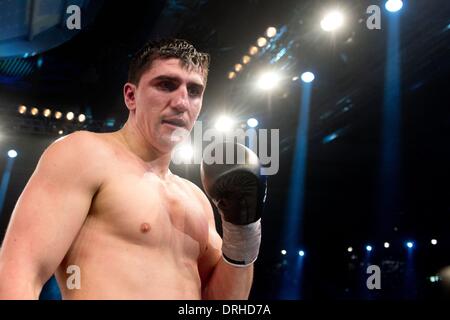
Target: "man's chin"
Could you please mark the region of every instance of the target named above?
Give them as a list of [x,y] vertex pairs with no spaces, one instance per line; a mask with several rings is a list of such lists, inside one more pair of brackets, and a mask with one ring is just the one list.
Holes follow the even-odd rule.
[[180,128],[169,132],[161,132],[161,133],[158,140],[159,147],[158,149],[162,152],[166,153],[168,152],[172,152],[175,147],[179,144],[184,142],[188,140],[190,132],[186,129],[184,128]]
[[173,131],[172,132],[170,135],[170,139],[177,144],[184,141],[189,137],[190,131],[185,128],[181,127]]

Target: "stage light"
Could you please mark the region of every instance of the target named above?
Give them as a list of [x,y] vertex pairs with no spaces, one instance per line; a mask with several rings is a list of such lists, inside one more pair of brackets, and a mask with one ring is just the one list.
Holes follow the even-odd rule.
[[384,244],[384,248],[389,248],[390,246],[389,242],[385,242]]
[[338,134],[336,133],[332,133],[328,135],[323,138],[322,141],[323,144],[329,143],[338,138]]
[[257,39],[257,44],[259,47],[263,47],[266,46],[267,42],[267,39],[263,37],[261,37]]
[[215,128],[219,131],[225,132],[229,131],[233,128],[234,122],[230,117],[223,115],[225,116],[220,116],[217,120],[215,124]]
[[247,125],[252,128],[254,128],[258,126],[258,120],[254,118],[251,118],[247,120]]
[[34,107],[31,109],[31,114],[34,116],[38,115],[39,111],[38,108]]
[[194,152],[193,147],[189,144],[185,144],[178,146],[175,151],[175,157],[181,162],[188,162],[193,158]]
[[320,24],[323,30],[327,32],[335,31],[336,30],[342,26],[343,22],[343,16],[341,12],[337,11],[333,11],[329,13],[321,20]]
[[72,112],[68,112],[66,115],[66,119],[70,121],[74,119],[74,113]]
[[433,282],[438,282],[440,279],[440,277],[438,276],[430,276],[429,278],[430,282],[435,283]]
[[312,82],[315,78],[314,74],[311,72],[304,72],[301,76],[302,81],[306,83],[308,83]]
[[266,90],[270,90],[276,87],[280,79],[278,74],[274,72],[266,72],[261,75],[259,79],[257,84],[260,89]]
[[86,116],[84,114],[80,114],[78,117],[78,121],[81,123],[85,121],[86,120]]
[[232,71],[228,73],[228,79],[230,79],[230,80],[235,78],[236,77],[236,73],[233,71]]
[[242,59],[242,63],[245,64],[249,63],[251,59],[250,56],[246,55],[244,55]]
[[298,76],[294,76],[292,79],[292,81],[296,81],[300,78]]
[[250,46],[249,53],[249,54],[253,56],[254,55],[258,53],[258,47],[254,46],[252,46],[251,48]]
[[431,242],[432,245],[437,245],[437,240],[436,239],[432,239]]
[[400,0],[388,0],[385,4],[385,8],[390,12],[396,12],[400,10],[403,6],[403,2]]
[[302,250],[300,250],[298,254],[299,254],[299,256],[303,257],[305,254],[306,253]]
[[269,38],[271,38],[275,36],[277,32],[277,29],[274,27],[269,27],[266,31],[266,36]]
[[366,251],[371,252],[373,250],[372,246],[368,245],[366,247]]
[[12,149],[8,151],[7,154],[9,158],[13,158],[17,157],[18,154],[17,153],[15,150]]
[[44,61],[42,56],[40,56],[37,60],[36,64],[39,69],[42,67]]
[[43,112],[44,117],[48,118],[48,116],[49,118],[51,114],[51,110],[47,108],[47,110],[46,108]]
[[234,67],[235,71],[238,72],[242,70],[242,65],[240,64],[236,64]]
[[282,249],[284,250],[281,250],[281,254],[284,255],[288,254],[287,253],[286,250]]
[[412,241],[408,241],[406,244],[406,246],[410,249],[414,247],[414,243]]
[[62,117],[62,113],[60,111],[56,111],[55,114],[55,119],[60,119]]
[[350,254],[353,250],[353,248],[352,247],[348,247],[347,250]]
[[18,112],[21,114],[25,114],[27,110],[27,107],[24,105],[20,105],[18,108]]

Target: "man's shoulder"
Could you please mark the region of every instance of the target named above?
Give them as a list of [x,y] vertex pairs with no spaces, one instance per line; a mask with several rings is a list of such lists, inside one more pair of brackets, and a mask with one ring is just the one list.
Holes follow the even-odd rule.
[[61,149],[61,151],[65,151],[81,155],[85,152],[90,153],[98,153],[110,149],[107,142],[107,138],[101,134],[88,131],[76,131],[58,139],[49,146],[51,147]]
[[92,164],[95,162],[99,162],[103,159],[111,154],[111,148],[107,142],[107,138],[97,133],[86,131],[77,131],[60,138],[53,142],[45,151],[42,157],[45,158],[60,161],[74,162],[88,164],[88,163]]
[[63,184],[68,180],[74,180],[74,175],[77,181],[82,181],[94,189],[99,185],[105,176],[107,159],[106,157],[108,152],[105,142],[98,138],[97,134],[85,131],[78,131],[60,138],[50,144],[42,154],[36,167],[35,174],[36,179],[47,179],[47,181],[58,181],[58,183]]

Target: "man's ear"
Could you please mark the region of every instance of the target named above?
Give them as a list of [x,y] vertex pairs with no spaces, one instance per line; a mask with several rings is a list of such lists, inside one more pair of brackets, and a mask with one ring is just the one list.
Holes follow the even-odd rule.
[[136,106],[135,96],[136,90],[136,85],[128,82],[124,85],[123,91],[125,104],[130,111],[133,110],[135,110]]

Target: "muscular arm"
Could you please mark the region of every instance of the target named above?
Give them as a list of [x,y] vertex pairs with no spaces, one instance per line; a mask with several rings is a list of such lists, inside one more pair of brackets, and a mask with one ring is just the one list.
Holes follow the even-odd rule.
[[81,227],[88,213],[91,201],[100,183],[101,167],[93,162],[93,138],[90,133],[82,132],[77,132],[54,143],[44,152],[32,176],[28,182],[15,207],[0,253],[0,299],[37,299],[44,284],[54,272],[62,260]]
[[241,300],[248,299],[253,279],[253,265],[245,267],[234,267],[224,261],[221,257],[213,269],[212,274],[202,293],[202,298],[210,300],[224,300],[228,299],[237,300]]
[[253,264],[246,267],[235,267],[225,262],[222,256],[221,245],[222,247],[222,240],[216,231],[213,211],[211,205],[203,193],[200,190],[201,195],[208,218],[209,226],[209,236],[208,249],[201,258],[199,262],[199,269],[202,280],[202,298],[210,300],[228,300],[226,299],[241,300],[248,299],[252,284],[253,278]]

